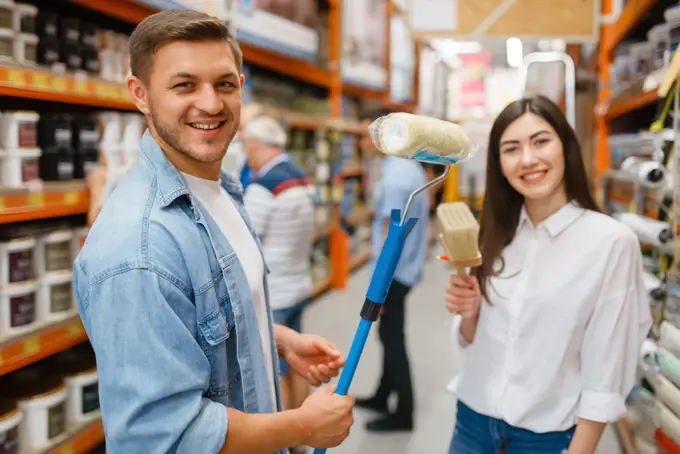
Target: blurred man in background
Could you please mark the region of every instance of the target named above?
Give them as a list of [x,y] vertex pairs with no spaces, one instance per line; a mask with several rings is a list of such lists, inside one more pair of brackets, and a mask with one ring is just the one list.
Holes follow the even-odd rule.
[[[313,190],[306,174],[284,151],[288,136],[280,124],[268,116],[258,116],[247,123],[242,132],[247,164],[253,171],[252,179],[245,193],[244,203],[252,222],[253,227],[260,240],[270,273],[268,277],[274,321],[301,333],[302,313],[311,296],[312,284],[310,260],[314,231],[314,207]],[[280,364],[283,406],[288,409],[298,408],[309,394],[309,384],[282,360]]]
[[[386,414],[380,418],[368,423],[367,430],[381,432],[402,430],[411,431],[413,426],[413,391],[404,330],[406,309],[406,299],[410,291],[421,279],[427,252],[427,242],[429,226],[429,205],[428,193],[422,193],[414,198],[409,209],[409,216],[420,218],[407,239],[391,285],[385,300],[379,324],[379,335],[383,348],[383,359],[382,376],[378,387],[373,396],[365,399],[357,399],[356,405]],[[366,133],[362,138],[360,145],[365,153],[382,155],[379,184],[375,198],[375,215],[372,227],[372,257],[373,265],[377,260],[387,234],[391,210],[398,209],[403,210],[410,194],[416,189],[426,184],[427,180],[423,166],[419,162],[381,154],[375,147],[367,131],[371,122],[382,114],[368,115],[363,124]],[[394,411],[389,410],[388,401],[391,394],[396,394],[398,403]]]

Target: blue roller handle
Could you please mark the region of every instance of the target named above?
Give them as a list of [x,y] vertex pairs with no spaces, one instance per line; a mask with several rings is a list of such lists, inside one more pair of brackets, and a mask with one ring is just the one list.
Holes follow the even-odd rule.
[[[390,220],[388,228],[388,233],[377,261],[366,295],[366,299],[361,314],[361,319],[359,323],[336,388],[335,393],[339,395],[346,395],[349,389],[373,323],[371,314],[375,314],[377,309],[383,304],[390,286],[406,240],[419,218],[409,218],[404,224],[400,224],[401,210],[395,209],[390,212]],[[326,453],[326,448],[318,448],[313,451],[314,454],[322,454]]]

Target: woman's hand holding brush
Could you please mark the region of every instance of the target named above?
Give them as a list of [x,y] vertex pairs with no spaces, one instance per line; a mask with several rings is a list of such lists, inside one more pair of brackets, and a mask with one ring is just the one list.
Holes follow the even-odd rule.
[[464,320],[471,319],[476,319],[479,313],[481,301],[481,296],[479,287],[476,277],[465,275],[451,274],[446,290],[446,307],[449,312],[456,314],[460,314]]

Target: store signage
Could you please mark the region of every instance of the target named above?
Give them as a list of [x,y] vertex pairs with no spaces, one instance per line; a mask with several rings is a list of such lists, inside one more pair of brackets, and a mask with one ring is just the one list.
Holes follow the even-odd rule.
[[506,39],[512,37],[523,39],[562,39],[569,42],[593,42],[599,40],[599,22],[600,0],[547,0],[543,1],[529,0],[407,0],[407,10],[409,26],[414,37],[418,39],[446,38],[469,39],[494,38]]

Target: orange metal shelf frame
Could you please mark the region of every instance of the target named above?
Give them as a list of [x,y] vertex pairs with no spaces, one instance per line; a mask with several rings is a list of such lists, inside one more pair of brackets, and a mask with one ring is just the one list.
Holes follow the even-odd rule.
[[14,371],[83,342],[87,339],[86,333],[78,316],[77,315],[65,321],[50,325],[31,333],[15,338],[0,343],[0,376]]
[[44,189],[40,191],[31,191],[27,190],[0,192],[0,224],[33,220],[87,213],[89,206],[89,194],[84,183],[72,183],[70,184],[56,184],[52,185],[46,184]]
[[97,80],[78,80],[73,76],[66,76],[55,75],[42,70],[8,66],[0,66],[0,96],[8,96],[98,107],[126,110],[136,110],[125,85]]
[[640,108],[645,107],[657,101],[659,98],[657,90],[641,93],[619,100],[615,99],[611,102],[606,115],[609,120],[616,117],[636,110]]
[[655,0],[630,0],[625,6],[616,23],[611,26],[606,38],[603,40],[602,44],[606,52],[611,53],[627,35],[642,17],[645,12],[655,3]]
[[91,451],[100,444],[104,442],[105,435],[101,419],[97,419],[74,434],[69,438],[48,451],[49,454],[76,454],[87,453]]

